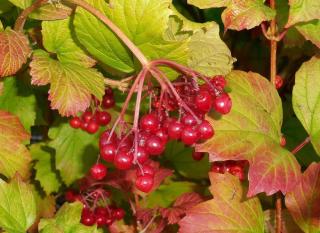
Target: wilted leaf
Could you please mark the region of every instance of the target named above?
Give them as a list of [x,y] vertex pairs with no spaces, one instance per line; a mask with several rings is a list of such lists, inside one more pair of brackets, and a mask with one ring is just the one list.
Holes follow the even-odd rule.
[[320,37],[319,33],[320,29],[320,20],[314,20],[306,23],[302,23],[295,25],[295,28],[304,36],[306,40],[309,40],[318,47],[320,48]]
[[41,186],[46,193],[48,195],[52,193],[53,192],[57,192],[59,189],[61,185],[60,181],[58,179],[56,171],[52,168],[54,168],[54,154],[52,149],[45,146],[45,144],[35,144],[30,147],[30,150],[33,160],[37,161],[34,167],[36,171],[35,179],[39,181]]
[[260,0],[233,1],[229,0],[218,0],[213,1],[201,0],[189,0],[188,2],[191,4],[201,8],[216,7],[226,7],[222,14],[222,18],[225,28],[225,30],[230,29],[237,30],[250,29],[261,24],[264,21],[271,20],[275,15],[275,11],[265,5],[264,6],[264,1]]
[[209,116],[208,119],[214,127],[216,136],[202,144],[196,146],[196,150],[210,153],[209,159],[212,161],[223,160],[248,160],[250,164],[248,177],[249,183],[248,197],[264,191],[268,195],[274,194],[278,191],[285,193],[294,187],[300,178],[300,167],[294,156],[288,151],[279,146],[280,141],[282,118],[282,107],[281,100],[275,88],[266,79],[259,75],[251,72],[233,71],[227,76],[228,86],[233,103],[232,109],[230,113],[222,116],[215,113]]
[[239,233],[264,233],[264,215],[258,198],[256,197],[248,199],[244,197],[246,190],[244,190],[238,178],[229,174],[210,173],[209,175],[211,182],[210,190],[214,197],[213,199],[201,203],[188,210],[186,216],[179,223],[180,226],[179,233],[195,233],[199,232],[222,233],[238,232]]
[[310,21],[311,20],[316,19],[320,19],[320,10],[319,12],[320,6],[320,1],[316,0],[291,0],[289,1],[290,9],[288,21],[286,27],[289,27],[297,23]]
[[37,85],[42,85],[51,84],[49,92],[49,99],[51,102],[51,109],[57,109],[61,115],[66,116],[75,115],[80,111],[84,111],[89,107],[92,96],[93,95],[100,99],[104,93],[104,81],[102,75],[94,69],[85,67],[74,63],[63,63],[51,58],[48,53],[42,50],[36,50],[33,55],[33,59],[30,65],[31,69],[30,73],[32,77],[32,84]]
[[0,149],[1,147],[0,156],[0,170],[2,174],[8,177],[13,177],[17,171],[21,176],[25,178],[29,176],[29,167],[31,159],[30,153],[27,149],[22,143],[30,139],[30,135],[24,129],[18,118],[5,111],[0,111]]
[[80,223],[82,208],[83,208],[83,204],[79,202],[76,202],[71,204],[67,203],[62,206],[57,213],[54,219],[43,219],[40,221],[39,228],[39,232],[42,233],[78,233],[95,233],[99,232],[97,229],[96,225],[91,227],[88,227]]
[[91,165],[95,162],[97,157],[99,153],[98,146],[98,141],[99,133],[92,135],[84,131],[71,128],[68,123],[65,123],[53,128],[50,128],[49,133],[49,138],[53,140],[48,145],[55,149],[56,153],[55,160],[56,158],[56,167],[60,172],[62,179],[68,186],[76,180],[82,177],[89,169]]
[[320,154],[320,90],[320,79],[318,78],[320,74],[320,58],[314,57],[312,59],[304,63],[297,72],[295,80],[295,85],[293,89],[293,97],[292,99],[294,111],[304,127],[309,134],[313,145],[319,156]]
[[294,190],[286,195],[285,203],[290,213],[296,222],[302,230],[306,233],[316,233],[320,232],[320,163],[312,163],[304,173],[300,184],[296,186]]
[[3,77],[13,75],[21,68],[23,64],[27,62],[27,58],[28,58],[31,52],[29,45],[28,39],[23,33],[15,31],[9,28],[4,31],[0,32],[0,78]]
[[9,184],[0,179],[0,227],[5,230],[9,233],[25,233],[28,228],[33,224],[36,218],[37,210],[35,197],[34,197],[31,186],[25,183],[23,183],[20,177],[16,176]]
[[29,132],[31,131],[31,126],[35,125],[36,113],[36,98],[33,91],[25,82],[22,78],[18,77],[12,78],[14,77],[9,77],[4,79],[2,83],[4,84],[3,91],[2,95],[0,95],[0,109],[5,110],[17,116],[23,125],[25,129]]

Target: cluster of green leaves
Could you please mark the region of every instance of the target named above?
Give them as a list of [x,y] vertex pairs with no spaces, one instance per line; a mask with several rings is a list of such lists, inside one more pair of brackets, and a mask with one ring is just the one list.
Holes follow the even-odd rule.
[[[106,77],[118,78],[135,74],[141,67],[133,55],[106,25],[83,9],[68,5],[44,5],[29,15],[28,33],[32,43],[25,34],[13,30],[7,16],[28,7],[35,1],[1,0],[0,8],[0,49],[0,167],[0,172],[3,178],[0,183],[0,227],[8,233],[31,232],[36,227],[41,232],[98,232],[95,226],[90,228],[79,225],[82,204],[64,204],[55,215],[55,200],[53,196],[85,175],[89,168],[95,161],[98,154],[98,134],[90,135],[80,130],[73,130],[61,116],[73,116],[85,111],[90,105],[93,96],[100,101],[104,93]],[[302,175],[300,165],[290,150],[294,145],[284,148],[279,145],[282,134],[283,110],[281,98],[272,85],[262,76],[257,73],[231,70],[235,60],[226,44],[221,40],[219,26],[214,22],[196,23],[186,18],[176,10],[170,0],[86,0],[116,24],[149,59],[165,58],[186,65],[208,76],[220,74],[226,75],[229,93],[233,101],[232,112],[225,116],[211,114],[206,117],[214,126],[216,134],[211,140],[197,146],[197,150],[208,152],[210,162],[224,160],[248,160],[250,164],[248,175],[248,187],[230,175],[210,174],[212,199],[193,206],[179,223],[181,233],[196,232],[273,232],[268,223],[272,222],[272,209],[263,213],[261,203],[256,195],[263,192],[270,195],[280,191],[286,195],[285,202],[288,209],[284,219],[287,232],[320,232],[320,179],[320,165],[313,162]],[[298,33],[319,47],[320,7],[318,0],[289,1],[279,0],[277,12],[266,6],[263,0],[234,1],[230,0],[189,0],[190,4],[203,8],[225,7],[222,18],[225,30],[236,30],[251,29],[277,16],[280,30],[288,28],[286,43],[296,43]],[[295,126],[301,122],[302,126],[289,137],[288,141],[298,143],[295,134],[309,134],[313,147],[297,155],[317,157],[320,153],[320,58],[315,56],[302,65],[296,74],[292,97]],[[207,157],[199,162],[194,162],[191,156],[192,150],[177,143],[169,143],[161,162],[175,169],[174,178],[169,178],[156,190],[144,198],[144,208],[169,208],[180,195],[197,190],[203,193],[203,185],[200,181],[208,177],[209,165]],[[48,138],[41,143],[29,146],[31,127],[40,124],[49,127]],[[54,114],[54,125],[46,109],[48,104],[61,115]],[[299,158],[305,168],[312,161]],[[284,123],[283,132],[289,134],[291,128]],[[117,93],[117,101],[121,102],[123,94]],[[167,71],[170,78],[175,78],[175,73]],[[31,56],[28,70],[24,65]],[[36,182],[29,183],[30,174]]]

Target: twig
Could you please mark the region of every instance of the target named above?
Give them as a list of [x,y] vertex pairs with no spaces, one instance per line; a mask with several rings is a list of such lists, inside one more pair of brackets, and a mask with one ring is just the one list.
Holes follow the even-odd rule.
[[307,137],[307,138],[292,150],[292,154],[295,154],[299,152],[304,146],[308,144],[311,140],[310,136]]

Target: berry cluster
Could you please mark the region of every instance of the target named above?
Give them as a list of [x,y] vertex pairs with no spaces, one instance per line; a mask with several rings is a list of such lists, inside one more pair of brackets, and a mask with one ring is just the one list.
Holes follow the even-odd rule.
[[[111,120],[111,116],[108,112],[104,111],[101,111],[97,109],[94,113],[90,110],[85,111],[81,116],[82,117],[73,117],[69,122],[69,123],[71,127],[76,129],[80,128],[85,131],[91,134],[92,134],[96,133],[99,129],[100,126],[105,126],[109,124]],[[107,88],[101,104],[97,101],[95,101],[95,104],[100,106],[95,106],[100,108],[107,109],[112,108],[115,104],[115,102],[112,89],[108,88]]]
[[122,208],[118,208],[114,205],[108,205],[107,202],[110,198],[111,194],[107,191],[101,188],[99,188],[92,191],[80,194],[74,191],[70,190],[65,193],[65,199],[69,202],[79,201],[83,203],[84,207],[82,211],[81,223],[87,226],[91,226],[95,224],[99,227],[110,226],[114,221],[121,220],[125,216],[125,212]]
[[211,170],[212,172],[224,174],[226,172],[238,177],[241,181],[245,180],[245,172],[246,168],[248,165],[248,161],[246,160],[241,160],[237,161],[231,160],[227,160],[229,161],[221,161],[213,162],[211,165]]
[[[212,78],[209,82],[199,86],[193,78],[189,78],[185,76],[181,76],[172,83],[176,96],[155,88],[149,91],[149,96],[151,96],[151,103],[150,112],[140,117],[137,121],[136,128],[123,131],[129,125],[125,122],[120,122],[122,125],[119,136],[114,132],[117,122],[112,129],[105,130],[100,137],[99,145],[101,158],[105,161],[111,163],[119,170],[126,170],[131,169],[135,164],[137,172],[136,188],[143,192],[150,192],[154,183],[154,169],[146,164],[150,157],[157,156],[163,153],[169,140],[181,140],[186,146],[191,146],[197,143],[211,138],[214,134],[214,130],[210,123],[204,119],[205,114],[213,110],[225,115],[230,111],[232,103],[230,97],[224,91],[226,82],[223,76],[217,76]],[[97,163],[90,170],[91,177],[97,180],[103,180],[108,172],[106,166],[101,163]],[[203,157],[203,153],[194,152],[193,156],[195,160],[199,160]]]

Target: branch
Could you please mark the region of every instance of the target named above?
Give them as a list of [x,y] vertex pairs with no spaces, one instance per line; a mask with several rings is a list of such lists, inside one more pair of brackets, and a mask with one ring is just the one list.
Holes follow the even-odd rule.
[[292,154],[295,154],[299,152],[304,146],[308,144],[311,140],[311,139],[309,135],[306,139],[292,150]]

